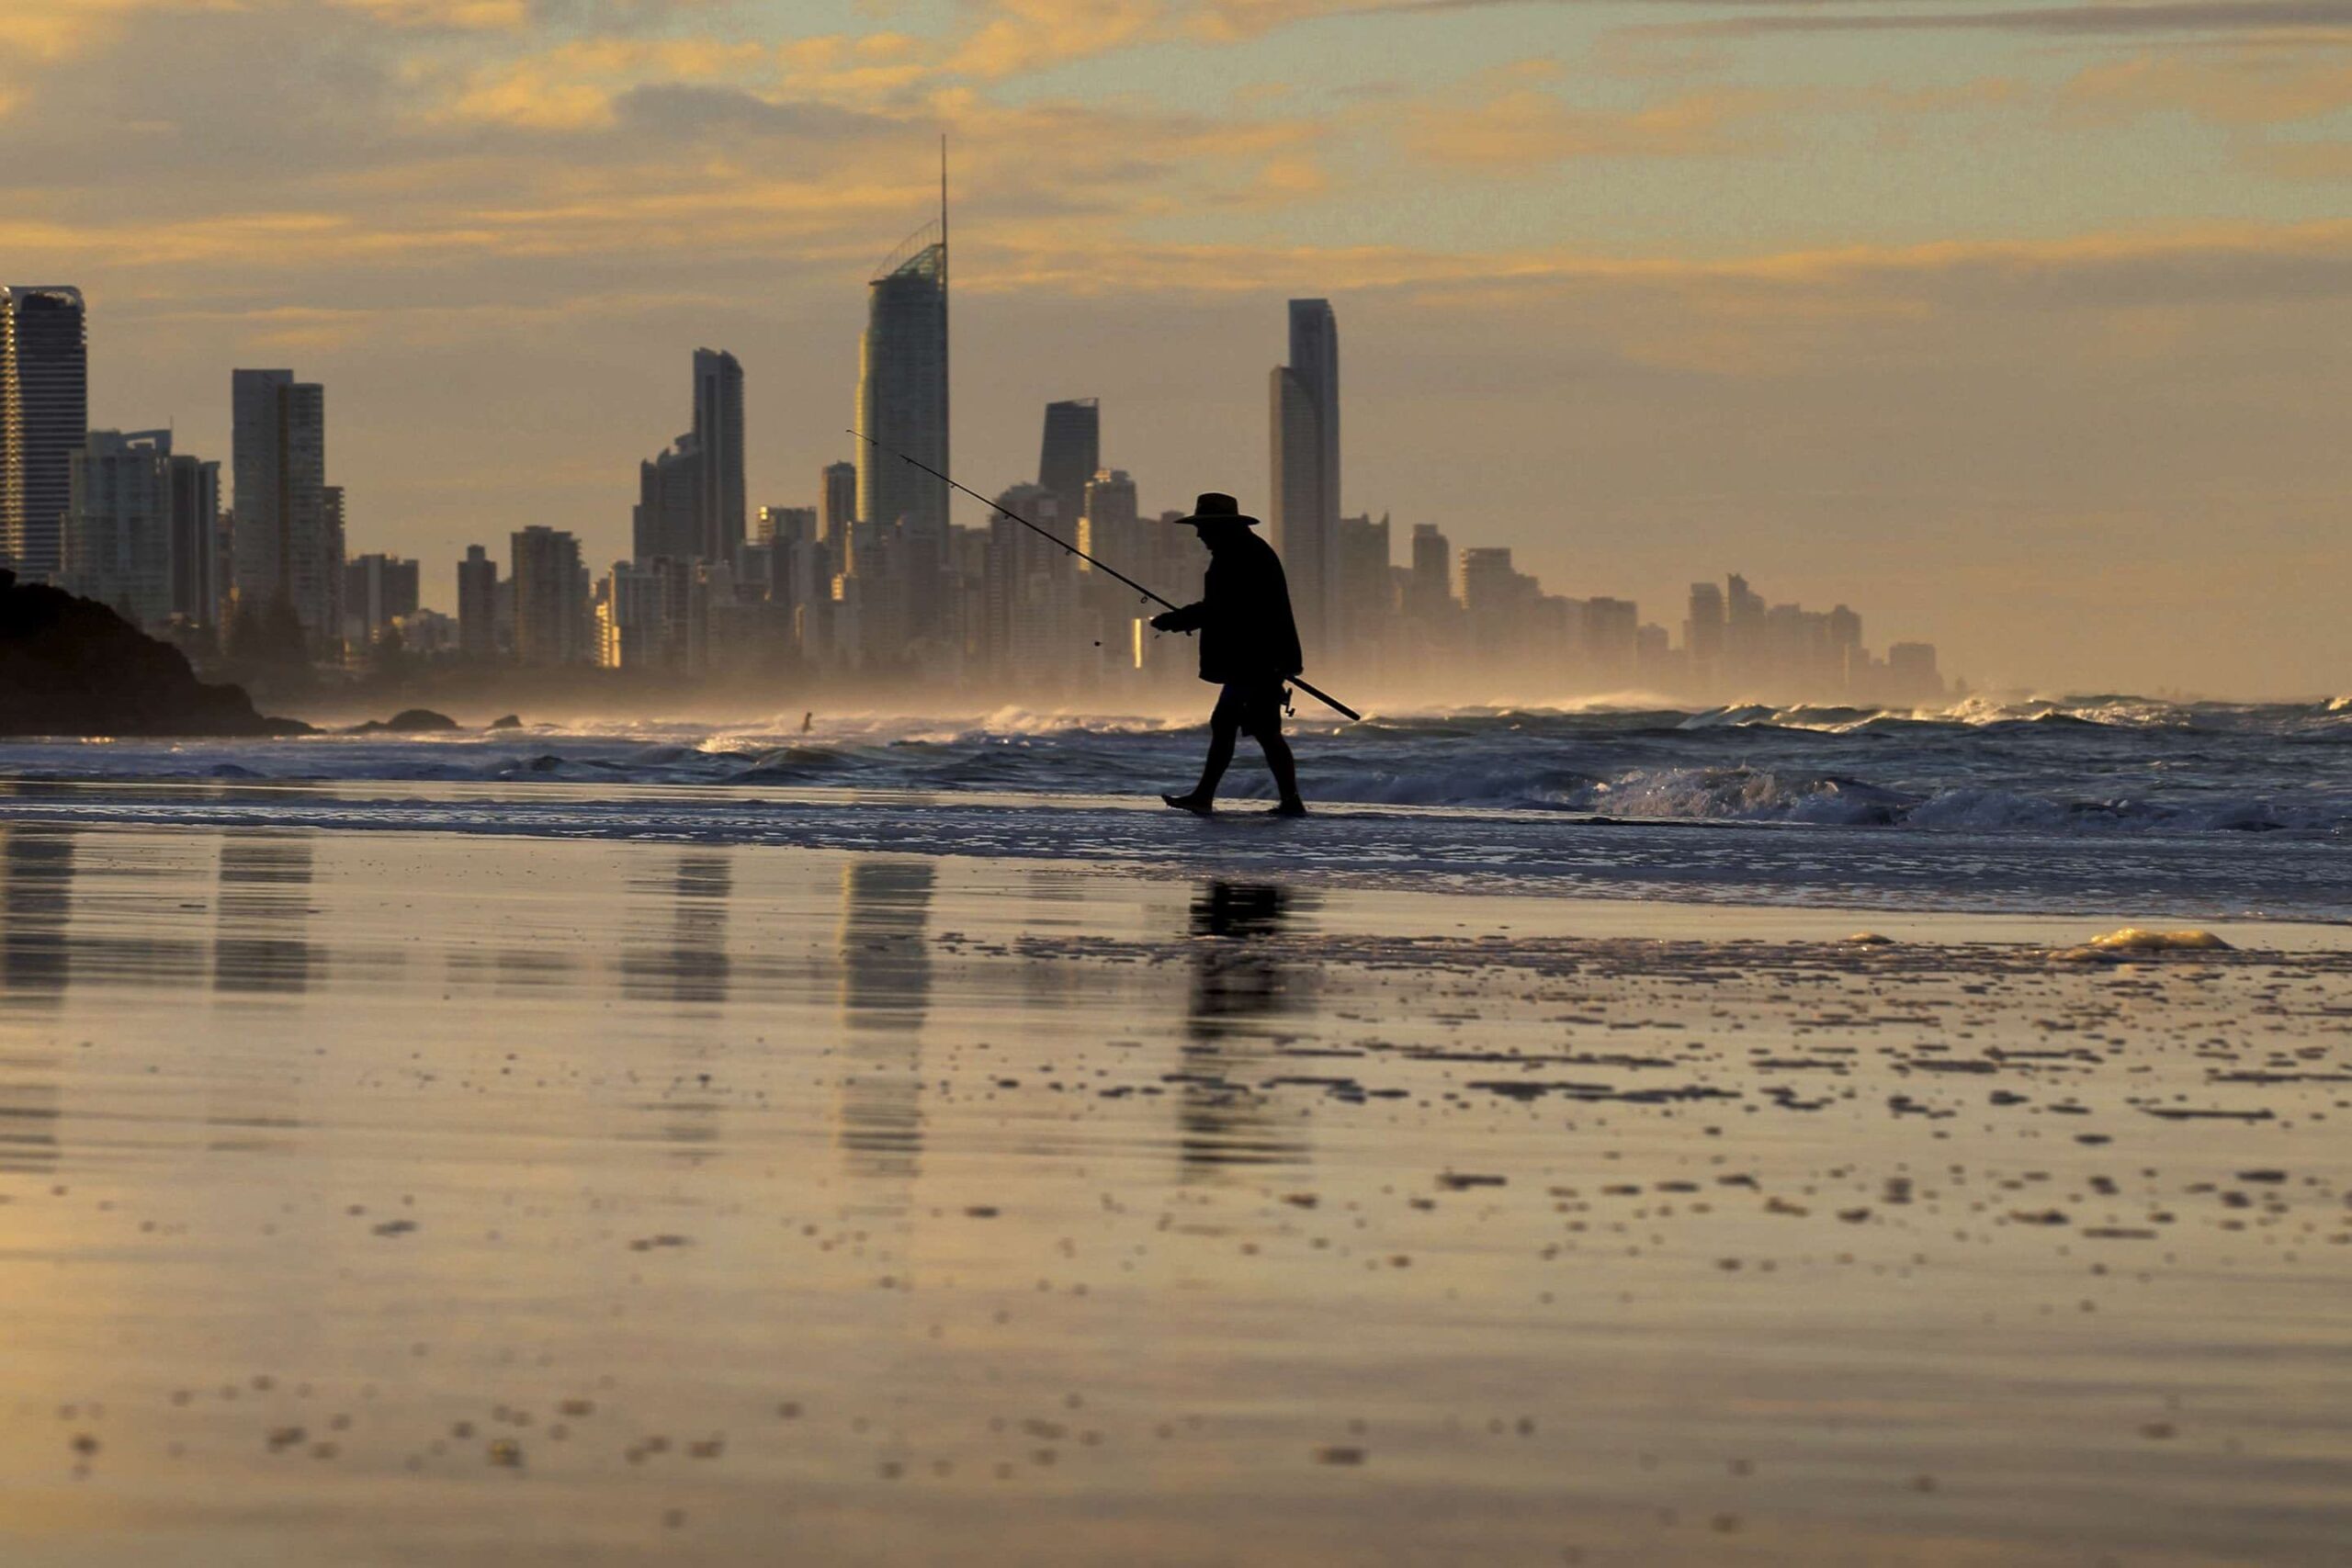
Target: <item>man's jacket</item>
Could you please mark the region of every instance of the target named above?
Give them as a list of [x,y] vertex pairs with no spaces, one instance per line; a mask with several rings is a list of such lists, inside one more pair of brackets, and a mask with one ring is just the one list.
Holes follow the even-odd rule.
[[1249,533],[1214,553],[1205,575],[1203,599],[1167,616],[1170,629],[1201,631],[1200,679],[1214,683],[1278,682],[1300,673],[1303,660],[1283,568],[1275,552],[1260,536]]

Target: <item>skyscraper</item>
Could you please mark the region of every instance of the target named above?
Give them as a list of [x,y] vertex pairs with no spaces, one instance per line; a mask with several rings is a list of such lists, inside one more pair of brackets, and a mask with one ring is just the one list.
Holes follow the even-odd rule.
[[1098,400],[1090,398],[1047,403],[1045,413],[1038,484],[1056,498],[1060,517],[1066,523],[1084,515],[1085,490],[1100,469],[1100,423]]
[[382,554],[366,554],[350,560],[345,569],[345,610],[359,645],[369,646],[378,641],[393,620],[416,615],[420,600],[419,568],[417,561]]
[[70,494],[70,456],[83,446],[87,431],[86,321],[81,291],[69,286],[0,286],[0,566],[9,566],[28,580],[45,580],[58,572]]
[[846,545],[850,525],[857,518],[858,468],[854,462],[841,461],[825,466],[820,476],[820,501],[818,539],[831,546],[837,552]]
[[[1140,534],[1137,488],[1125,469],[1098,469],[1082,487],[1077,541],[1080,549],[1131,576],[1146,570],[1144,541]],[[1099,576],[1087,562],[1079,562],[1078,570],[1083,575]],[[1124,597],[1131,592],[1114,583],[1114,590]]]
[[172,614],[172,461],[170,431],[87,433],[85,445],[70,456],[70,498],[60,546],[57,576],[69,592],[106,604],[143,629],[161,628]]
[[1351,655],[1370,656],[1377,653],[1382,634],[1395,607],[1391,582],[1392,533],[1390,518],[1385,513],[1376,524],[1367,514],[1340,519],[1333,541],[1331,561],[1334,615],[1329,626]]
[[632,516],[633,559],[641,566],[659,557],[689,561],[703,553],[707,516],[706,486],[709,473],[695,433],[680,435],[673,447],[640,464],[640,496]]
[[745,539],[747,516],[744,446],[743,378],[740,362],[729,353],[697,348],[694,355],[695,397],[693,431],[701,470],[698,553],[706,560],[732,562]]
[[1409,610],[1419,617],[1434,620],[1453,609],[1451,542],[1436,524],[1414,525],[1411,539],[1410,594]]
[[947,486],[899,458],[903,454],[942,473],[949,472],[948,261],[944,141],[940,218],[908,237],[869,280],[869,317],[862,342],[856,427],[887,451],[865,446],[858,457],[858,520],[874,525],[888,539],[904,613],[898,624],[922,637],[941,626],[949,507]]
[[489,660],[498,652],[497,621],[498,566],[481,545],[470,545],[458,567],[458,644],[461,656],[473,660]]
[[543,525],[530,525],[511,536],[511,569],[514,589],[516,658],[526,665],[560,665],[584,661],[591,654],[587,626],[588,577],[575,536]]
[[1283,560],[1303,640],[1310,663],[1327,646],[1335,619],[1336,577],[1335,552],[1340,505],[1339,368],[1336,319],[1328,299],[1294,299],[1289,302],[1289,364],[1273,370],[1270,383],[1272,541]]
[[171,609],[174,615],[187,625],[212,628],[219,624],[223,587],[220,570],[222,528],[220,501],[220,464],[185,453],[171,457]]
[[315,644],[340,636],[334,608],[340,585],[339,509],[332,506],[325,479],[323,388],[316,383],[298,383],[287,369],[236,369],[232,374],[232,465],[237,522],[234,533],[234,592],[241,608],[258,608],[283,598]]
[[1690,660],[1690,674],[1703,693],[1723,671],[1726,629],[1725,602],[1723,590],[1713,582],[1702,581],[1690,584],[1687,618],[1683,627],[1683,644]]

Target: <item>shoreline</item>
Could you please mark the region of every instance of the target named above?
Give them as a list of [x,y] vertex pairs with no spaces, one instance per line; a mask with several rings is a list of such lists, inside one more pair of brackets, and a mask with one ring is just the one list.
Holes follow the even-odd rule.
[[1268,875],[1335,887],[1716,908],[1766,907],[1872,921],[1934,914],[2147,923],[2352,928],[2352,857],[2342,845],[2259,835],[2216,845],[2208,836],[1973,834],[1955,829],[1634,819],[1559,812],[1398,807],[1331,807],[1293,824],[1242,806],[1205,820],[1182,816],[1141,796],[765,785],[378,780],[274,781],[199,779],[116,782],[0,780],[0,821],[172,829],[450,833],[472,838],[883,851],[1069,865],[1116,865],[1140,875]]

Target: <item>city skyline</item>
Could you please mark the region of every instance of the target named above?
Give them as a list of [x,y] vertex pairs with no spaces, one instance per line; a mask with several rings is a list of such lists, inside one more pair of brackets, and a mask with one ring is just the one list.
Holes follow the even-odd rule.
[[[1549,583],[1668,604],[1699,561],[1739,561],[1817,603],[1871,601],[1992,683],[2282,694],[2338,687],[2352,643],[2322,585],[2342,572],[2352,457],[2335,436],[2352,243],[2324,171],[2347,111],[2332,81],[2225,14],[2120,21],[1798,32],[1762,14],[1679,21],[1642,6],[1512,8],[1513,28],[1460,26],[1437,10],[1320,17],[1283,6],[1225,28],[1192,4],[1083,29],[1057,6],[871,18],[729,4],[593,8],[247,5],[231,12],[130,0],[100,8],[34,5],[38,71],[0,70],[0,138],[12,141],[15,276],[75,279],[107,314],[90,349],[93,427],[175,430],[188,451],[228,451],[219,367],[293,363],[339,392],[335,468],[374,544],[434,561],[534,521],[579,529],[591,559],[628,547],[613,471],[677,427],[668,355],[695,342],[726,346],[751,370],[746,499],[796,495],[831,459],[861,325],[840,306],[885,236],[929,204],[931,149],[944,126],[957,156],[959,476],[989,493],[1023,474],[1035,405],[1082,391],[1122,412],[1125,466],[1155,508],[1216,487],[1269,512],[1264,300],[1327,297],[1350,324],[1347,507],[1505,544]],[[165,160],[124,125],[177,127]],[[1179,90],[1132,101],[1152,73]]]

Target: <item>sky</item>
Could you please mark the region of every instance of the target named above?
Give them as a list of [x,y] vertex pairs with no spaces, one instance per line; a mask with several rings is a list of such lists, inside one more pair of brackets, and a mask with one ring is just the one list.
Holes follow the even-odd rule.
[[846,456],[867,275],[936,203],[937,136],[950,137],[956,477],[988,493],[1034,477],[1045,401],[1099,396],[1107,463],[1131,470],[1154,512],[1217,488],[1264,509],[1268,370],[1286,354],[1285,299],[1329,297],[1340,322],[1344,509],[1443,526],[1455,545],[1507,544],[1552,592],[1638,598],[1645,618],[1679,627],[1688,582],[1741,570],[1770,601],[1860,609],[1871,644],[1921,637],[1979,686],[2298,697],[2352,689],[2352,0],[0,0],[0,275],[88,292],[95,425],[176,429],[180,449],[226,457],[232,368],[280,365],[327,386],[330,478],[348,491],[350,548],[420,557],[428,604],[453,605],[455,558],[530,523],[572,529],[598,564],[626,553],[638,465],[690,425],[692,350],[730,349],[744,362],[752,504],[814,504],[821,465]]

